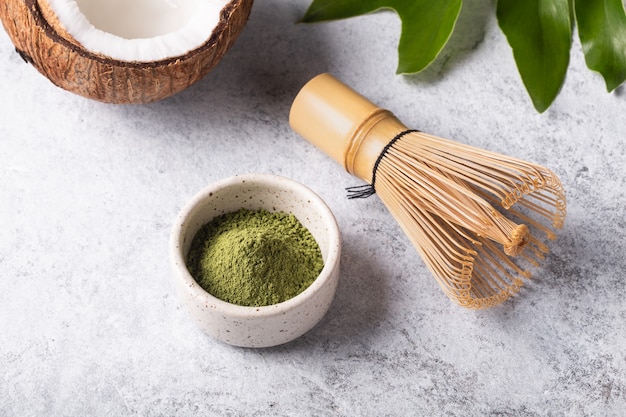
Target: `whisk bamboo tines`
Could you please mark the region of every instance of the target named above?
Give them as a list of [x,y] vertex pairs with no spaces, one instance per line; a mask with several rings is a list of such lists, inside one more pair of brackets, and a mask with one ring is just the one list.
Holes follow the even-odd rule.
[[471,308],[483,308],[498,304],[517,292],[523,284],[523,278],[531,278],[530,268],[538,265],[549,251],[543,240],[556,238],[554,230],[562,227],[566,213],[565,193],[557,175],[542,166],[423,133],[406,127],[391,112],[379,108],[329,74],[321,74],[307,83],[295,98],[290,114],[290,123],[293,129],[341,164],[347,171],[369,184],[349,189],[351,198],[364,197],[376,193],[388,208],[417,250],[447,296],[460,305]]

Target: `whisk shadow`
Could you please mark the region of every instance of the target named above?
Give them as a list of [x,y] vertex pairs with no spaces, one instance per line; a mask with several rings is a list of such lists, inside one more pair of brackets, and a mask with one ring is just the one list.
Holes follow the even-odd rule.
[[[586,224],[584,220],[571,215],[567,220],[564,227],[558,234],[557,240],[550,245],[551,252],[547,256],[541,266],[533,271],[533,277],[525,282],[519,293],[503,303],[494,307],[477,312],[478,316],[503,325],[513,320],[533,320],[531,310],[553,309],[553,304],[559,300],[565,300],[569,303],[576,303],[579,297],[601,304],[602,300],[596,297],[588,297],[589,292],[595,287],[600,287],[605,284],[598,278],[603,265],[609,263],[604,246],[618,243],[606,242],[602,243],[589,241],[588,235],[581,230],[590,229],[599,230],[602,226]],[[615,237],[618,242],[620,237]]]
[[[541,286],[556,292],[556,296],[572,298],[582,294],[588,294],[590,290],[597,289],[605,283],[600,279],[602,272],[606,270],[607,265],[613,264],[616,260],[612,258],[613,252],[606,249],[619,247],[623,245],[622,241],[624,237],[610,233],[606,236],[596,233],[584,232],[602,230],[603,226],[598,219],[583,219],[571,214],[564,229],[553,246],[553,250],[543,268],[544,274],[539,280]],[[602,302],[599,298],[594,302]]]

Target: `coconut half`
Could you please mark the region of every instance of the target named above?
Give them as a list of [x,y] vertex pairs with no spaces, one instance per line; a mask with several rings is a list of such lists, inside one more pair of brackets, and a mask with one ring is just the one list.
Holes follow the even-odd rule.
[[20,55],[34,66],[57,86],[86,97],[109,103],[145,103],[159,100],[181,91],[204,77],[219,61],[236,40],[248,19],[254,0],[5,0],[0,3],[0,19]]

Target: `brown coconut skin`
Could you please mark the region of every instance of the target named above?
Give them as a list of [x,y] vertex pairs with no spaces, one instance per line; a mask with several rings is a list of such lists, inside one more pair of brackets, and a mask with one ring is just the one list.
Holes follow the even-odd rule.
[[47,2],[35,0],[2,0],[0,4],[0,18],[18,53],[54,84],[64,89],[88,98],[108,103],[127,104],[149,103],[165,98],[181,91],[203,78],[219,61],[234,43],[247,22],[254,0],[233,0],[224,7],[218,24],[211,36],[203,45],[183,56],[150,62],[135,62],[121,61],[87,51],[67,33],[47,6]]

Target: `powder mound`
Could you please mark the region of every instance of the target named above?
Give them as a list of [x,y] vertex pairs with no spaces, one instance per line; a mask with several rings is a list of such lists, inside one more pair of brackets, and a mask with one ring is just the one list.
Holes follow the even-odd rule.
[[200,229],[194,238],[187,259],[187,266],[194,279],[208,292],[214,296],[230,303],[247,306],[263,306],[283,302],[297,295],[309,287],[324,267],[319,246],[309,231],[292,215],[284,213],[272,213],[264,209],[256,210],[243,209],[238,211],[225,214],[214,219]]

